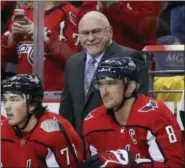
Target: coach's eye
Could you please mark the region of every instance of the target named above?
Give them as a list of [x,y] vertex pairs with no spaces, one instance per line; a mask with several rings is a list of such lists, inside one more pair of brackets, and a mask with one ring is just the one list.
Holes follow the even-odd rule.
[[15,102],[15,101],[19,101],[19,98],[14,97],[10,99],[10,101]]

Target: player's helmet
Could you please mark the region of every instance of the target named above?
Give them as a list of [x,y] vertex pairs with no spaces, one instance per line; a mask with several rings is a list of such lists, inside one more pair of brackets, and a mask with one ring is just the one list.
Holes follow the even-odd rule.
[[100,64],[95,75],[95,81],[97,81],[104,78],[108,77],[116,79],[121,79],[125,81],[129,81],[130,80],[134,81],[138,83],[139,79],[138,72],[139,72],[137,67],[134,61],[131,57],[116,57],[106,60]]
[[4,93],[8,91],[13,92],[21,93],[22,94],[31,95],[33,99],[34,98],[39,98],[41,101],[43,98],[44,92],[40,78],[38,76],[31,74],[19,74],[14,76],[10,78],[9,78],[2,82],[2,92]]

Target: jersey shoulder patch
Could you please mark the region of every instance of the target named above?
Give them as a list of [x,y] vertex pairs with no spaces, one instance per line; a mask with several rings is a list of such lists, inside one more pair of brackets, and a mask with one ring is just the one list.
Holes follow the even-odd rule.
[[43,121],[40,126],[40,128],[46,132],[50,133],[53,132],[60,131],[59,125],[57,120],[55,119],[48,119],[44,121]]
[[157,102],[153,100],[149,100],[149,102],[147,103],[137,111],[140,112],[147,112],[152,111],[158,108],[158,103]]

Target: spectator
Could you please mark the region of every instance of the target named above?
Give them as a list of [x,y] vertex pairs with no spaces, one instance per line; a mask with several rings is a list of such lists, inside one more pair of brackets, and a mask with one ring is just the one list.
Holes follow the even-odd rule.
[[124,1],[84,1],[80,9],[78,16],[78,20],[86,13],[89,11],[96,10],[102,12],[107,17],[109,21],[112,26],[113,32],[113,38],[118,44],[132,48],[137,50],[141,50],[147,45],[155,45],[156,43],[156,24],[160,11],[161,5],[162,7],[162,2],[144,1],[146,2]]
[[169,13],[170,23],[169,30],[170,28],[170,33],[169,35],[165,35],[159,38],[158,40],[158,44],[170,45],[171,44],[185,44],[185,22],[184,24],[185,16],[185,2],[175,1],[173,2],[169,1],[171,2],[166,2],[166,11],[170,12]]
[[[78,11],[78,9],[74,7],[70,4],[65,2],[48,1],[44,2],[45,6],[45,16],[44,20],[45,24],[45,39],[44,52],[44,86],[45,90],[50,91],[61,90],[63,87],[63,75],[65,63],[68,58],[73,54],[81,50],[81,48],[78,42],[77,30],[77,26],[75,22],[75,18]],[[30,3],[28,8],[24,8],[21,6],[25,11],[25,17],[22,23],[13,20],[12,29],[10,24],[10,30],[3,35],[2,42],[2,47],[3,51],[6,55],[6,60],[10,63],[6,65],[6,71],[16,73],[18,74],[23,73],[32,73],[33,57],[33,27],[34,27],[32,22],[33,18],[33,2]],[[12,63],[17,64],[17,72],[13,69]]]
[[[120,46],[115,42],[111,40],[112,38],[112,29],[106,17],[101,13],[96,11],[92,11],[84,15],[78,25],[79,39],[81,44],[84,49],[83,51],[70,57],[66,64],[65,71],[64,88],[63,93],[61,99],[60,109],[59,111],[60,115],[66,118],[71,122],[80,135],[82,122],[85,116],[93,109],[101,105],[102,103],[98,92],[94,92],[92,89],[91,81],[98,65],[102,61],[115,56],[122,56],[137,52],[134,50],[126,47]],[[143,57],[141,54],[137,54],[136,58],[139,65],[142,69],[142,79],[140,82],[140,91],[147,94],[148,90],[147,80],[148,74],[146,65]]]
[[[16,3],[15,1],[2,1],[1,4],[1,36],[6,30],[7,32],[9,21],[10,23],[11,18],[13,14],[13,10],[15,9]],[[2,48],[2,44],[1,46],[1,79],[4,79],[5,77],[5,72],[4,74],[6,64],[6,60],[5,55],[6,55]]]
[[168,2],[167,1],[163,1],[163,3],[160,13],[160,15],[157,22],[157,33],[156,31],[157,38],[161,38],[159,37],[170,35],[170,12],[167,7],[168,5],[167,6]]
[[163,103],[142,95],[137,95],[137,85],[139,77],[137,75],[137,66],[132,58],[128,57],[116,58],[109,59],[101,63],[97,70],[94,82],[95,87],[100,93],[104,106],[99,107],[94,110],[84,119],[83,130],[86,143],[88,159],[84,164],[88,167],[94,168],[101,167],[145,167],[149,168],[153,167],[157,168],[162,167],[179,167],[183,168],[185,164],[182,136],[180,128],[175,118],[170,110]]
[[171,19],[170,28],[172,36],[174,36],[175,40],[176,41],[182,44],[185,44],[185,21],[184,23],[185,19],[185,2],[171,2],[171,7],[169,7],[171,12]]
[[3,34],[6,30],[7,32],[9,21],[10,23],[11,18],[13,14],[14,8],[15,10],[16,2],[17,1],[2,1],[1,4],[1,34]]
[[[77,157],[78,156],[79,161],[82,161],[82,150],[81,141],[79,137],[69,122],[64,119],[58,115],[53,113],[47,112],[46,107],[42,106],[42,100],[44,92],[40,79],[36,75],[21,74],[12,77],[6,80],[2,84],[3,101],[7,116],[7,119],[3,119],[1,127],[1,150],[2,154],[1,163],[1,167],[52,167],[79,168]],[[74,153],[77,152],[77,155]]]

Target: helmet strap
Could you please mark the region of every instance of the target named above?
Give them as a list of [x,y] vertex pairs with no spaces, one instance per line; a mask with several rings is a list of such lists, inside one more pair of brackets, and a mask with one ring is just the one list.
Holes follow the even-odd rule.
[[29,106],[28,104],[27,106],[27,111],[26,122],[24,124],[21,128],[19,126],[15,126],[13,127],[16,133],[19,137],[22,137],[21,131],[25,129],[29,122],[32,115],[33,114],[28,112],[29,108],[28,110]]
[[118,107],[114,112],[116,112],[124,105],[125,101],[133,97],[134,95],[134,91],[129,97],[125,97],[125,94],[128,88],[129,82],[129,80],[128,79],[124,79],[123,81],[124,87],[123,99],[121,103]]

